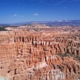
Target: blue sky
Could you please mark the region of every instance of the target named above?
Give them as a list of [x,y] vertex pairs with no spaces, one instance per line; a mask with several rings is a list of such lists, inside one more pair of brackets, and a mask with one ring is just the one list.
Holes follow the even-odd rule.
[[34,21],[50,21],[65,20],[73,20],[80,19],[80,0],[0,0],[0,23],[15,23],[19,22]]

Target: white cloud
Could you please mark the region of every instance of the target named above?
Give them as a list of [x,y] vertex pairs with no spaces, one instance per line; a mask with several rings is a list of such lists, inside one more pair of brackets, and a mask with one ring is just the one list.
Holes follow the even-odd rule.
[[18,15],[16,14],[12,15],[15,17]]
[[37,16],[40,14],[36,13],[32,15]]

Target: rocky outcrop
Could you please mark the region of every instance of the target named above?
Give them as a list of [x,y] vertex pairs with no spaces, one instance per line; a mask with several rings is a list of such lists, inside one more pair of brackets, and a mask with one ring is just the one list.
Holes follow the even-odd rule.
[[[80,78],[80,73],[79,75],[80,67],[80,36],[78,35],[75,32],[74,37],[73,36],[73,34],[65,33],[63,33],[64,29],[60,34],[58,31],[57,35],[53,28],[53,30],[54,32],[47,32],[45,27],[45,31],[44,33],[40,31],[41,32],[32,32],[24,31],[24,30],[20,32],[18,30],[16,31],[9,32],[6,34],[0,35],[0,75],[5,77],[10,80],[75,80],[79,78]],[[78,36],[76,37],[76,34]],[[59,29],[61,30],[60,27]],[[56,27],[55,29],[56,31]]]

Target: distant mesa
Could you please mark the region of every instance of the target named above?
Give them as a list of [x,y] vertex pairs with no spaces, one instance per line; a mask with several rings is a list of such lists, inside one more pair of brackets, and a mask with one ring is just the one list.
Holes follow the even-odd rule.
[[57,21],[36,21],[24,22],[15,23],[7,24],[0,24],[0,26],[6,26],[4,27],[9,26],[21,26],[33,24],[44,24],[48,26],[52,26],[50,27],[55,26],[74,26],[72,27],[76,26],[80,26],[80,20],[61,20]]
[[29,28],[49,28],[49,26],[47,26],[44,24],[39,24],[33,23],[35,24],[31,24],[26,27]]

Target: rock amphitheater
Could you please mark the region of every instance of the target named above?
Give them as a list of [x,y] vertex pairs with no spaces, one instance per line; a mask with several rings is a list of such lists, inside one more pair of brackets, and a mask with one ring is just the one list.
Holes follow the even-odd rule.
[[37,28],[35,27],[34,29],[32,28],[23,27],[11,28],[11,30],[7,31],[1,31],[0,34],[0,76],[2,76],[6,78],[6,80],[80,80],[80,27],[68,27],[64,26],[66,27],[48,27],[42,28],[42,27]]

